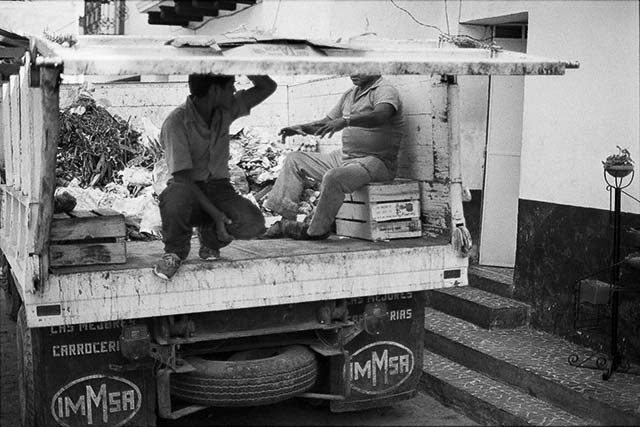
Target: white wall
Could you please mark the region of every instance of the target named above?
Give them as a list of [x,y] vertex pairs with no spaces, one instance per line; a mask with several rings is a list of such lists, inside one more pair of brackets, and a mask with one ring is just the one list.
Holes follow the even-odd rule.
[[[374,33],[382,37],[437,39],[438,31],[418,25],[406,14],[393,5],[390,1],[370,0],[265,0],[255,6],[233,16],[214,19],[197,31],[203,34],[214,34],[241,28],[252,30],[257,29],[271,32],[280,36],[289,36],[302,38],[329,39],[347,38],[366,33]],[[398,5],[409,10],[419,21],[439,26],[446,32],[444,10],[444,2],[436,1],[418,1],[396,0]],[[455,10],[449,10],[450,24],[455,25]]]
[[[639,91],[640,79],[638,2],[626,1],[561,1],[499,2],[464,1],[462,5],[462,21],[525,11],[529,12],[529,34],[527,50],[529,54],[580,61],[580,68],[556,77],[525,77],[525,87],[523,141],[521,164],[520,198],[576,206],[609,209],[609,199],[605,186],[601,161],[616,151],[616,145],[629,148],[636,163],[636,177],[632,186],[626,190],[640,199],[640,110]],[[640,204],[625,198],[623,210],[640,214]]]
[[79,34],[79,22],[78,18],[83,15],[84,5],[83,1],[77,1],[38,0],[25,2],[17,1],[4,1],[0,2],[0,28],[10,31],[13,31],[40,35],[45,28],[48,32],[58,34],[71,34],[75,35]]
[[[159,129],[170,112],[185,101],[189,91],[187,82],[147,82],[145,83],[101,83],[89,84],[86,88],[99,105],[104,106],[112,114],[116,114],[125,120],[128,120],[135,125],[140,125],[143,119],[148,119],[153,125]],[[235,133],[244,127],[251,127],[271,135],[277,140],[277,131],[288,124],[287,85],[282,85],[264,102],[253,109],[249,117],[239,119],[233,123],[231,133]],[[73,84],[62,84],[60,92],[60,105],[62,109],[68,108],[76,99],[81,85]]]

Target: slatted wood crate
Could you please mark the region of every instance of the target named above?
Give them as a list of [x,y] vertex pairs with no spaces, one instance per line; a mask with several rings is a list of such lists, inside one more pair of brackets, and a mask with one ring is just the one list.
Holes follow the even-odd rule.
[[404,179],[397,179],[392,182],[372,183],[362,189],[345,196],[345,200],[336,217],[336,231],[338,235],[353,237],[369,240],[379,240],[421,237],[420,202],[420,192],[418,182]]
[[126,227],[123,215],[110,209],[96,209],[89,211],[73,211],[69,213],[55,214],[51,225],[49,254],[50,264],[53,267],[76,265],[107,264],[118,264],[126,262]]

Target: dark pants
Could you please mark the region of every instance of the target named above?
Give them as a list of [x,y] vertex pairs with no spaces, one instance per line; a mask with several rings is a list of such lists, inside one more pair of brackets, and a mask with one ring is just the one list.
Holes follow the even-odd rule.
[[[163,240],[165,247],[165,253],[175,253],[183,260],[189,255],[193,227],[197,226],[200,232],[201,244],[213,249],[218,249],[225,246],[230,242],[220,242],[217,237],[215,226],[212,219],[201,209],[189,186],[170,180],[166,188],[159,196],[159,203],[163,229]],[[265,231],[265,221],[260,209],[235,191],[228,179],[222,179],[196,183],[210,201],[231,220],[232,224],[226,225],[227,232],[237,239],[249,239],[257,237]]]

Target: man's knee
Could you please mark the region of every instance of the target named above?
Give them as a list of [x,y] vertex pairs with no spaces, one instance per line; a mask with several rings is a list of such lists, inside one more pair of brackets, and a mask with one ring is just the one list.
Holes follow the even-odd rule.
[[261,234],[265,231],[265,218],[259,209],[251,204],[249,208],[243,209],[241,213],[234,218],[232,218],[232,224],[227,226],[228,232],[236,238],[241,239],[248,239],[253,238]]
[[301,180],[308,178],[308,171],[305,171],[305,168],[308,169],[309,162],[312,157],[309,153],[303,152],[291,152],[286,155],[284,167],[290,171]]
[[185,208],[191,206],[193,196],[190,188],[187,184],[173,182],[166,187],[159,197],[159,206],[161,211],[168,214],[172,214],[177,213],[181,215],[185,215]]
[[295,169],[301,162],[302,157],[303,158],[304,154],[300,152],[291,152],[286,155],[285,160],[284,166],[287,167],[293,168]]
[[325,189],[330,189],[335,191],[339,191],[343,193],[350,193],[361,187],[367,183],[363,177],[359,177],[357,178],[345,168],[336,168],[328,171],[324,175],[322,184]]

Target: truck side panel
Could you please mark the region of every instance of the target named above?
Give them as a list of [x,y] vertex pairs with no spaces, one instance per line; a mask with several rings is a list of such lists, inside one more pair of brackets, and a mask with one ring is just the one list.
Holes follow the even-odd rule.
[[42,173],[45,139],[43,120],[43,106],[44,100],[42,88],[31,86],[30,58],[27,52],[25,59],[26,66],[20,67],[19,75],[10,76],[9,82],[2,85],[2,100],[1,104],[3,128],[3,149],[5,153],[5,163],[6,183],[2,185],[2,217],[0,221],[0,248],[8,260],[18,282],[17,287],[23,298],[25,293],[32,292],[39,283],[35,281],[40,273],[40,259],[38,255],[42,248],[42,236],[49,231],[43,229],[39,220],[43,200],[41,194],[43,178]]
[[[171,282],[161,282],[153,274],[150,267],[120,270],[82,272],[51,276],[48,288],[41,294],[28,294],[25,302],[29,327],[35,327],[160,316],[344,298],[394,292],[409,292],[467,284],[468,259],[457,255],[450,245],[422,246],[423,242],[416,238],[413,247],[392,247],[393,243],[379,243],[368,250],[353,250],[357,245],[366,245],[359,241],[344,242],[331,239],[325,244],[340,247],[338,252],[294,254],[295,241],[282,241],[283,255],[265,258],[264,252],[275,251],[272,241],[256,241],[238,242],[237,246],[252,247],[256,254],[249,257],[245,253],[234,259],[230,251],[229,258],[206,264],[190,263],[184,264]],[[444,279],[444,269],[457,271],[449,278]]]

